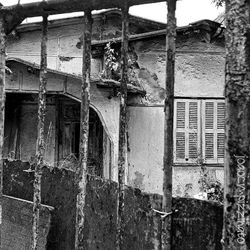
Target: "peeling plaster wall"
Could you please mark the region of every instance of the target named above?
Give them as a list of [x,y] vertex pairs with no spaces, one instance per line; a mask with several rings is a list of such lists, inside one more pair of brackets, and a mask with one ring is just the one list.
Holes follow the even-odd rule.
[[[163,110],[165,94],[165,36],[159,36],[130,42],[130,49],[134,54],[139,67],[135,70],[138,83],[148,92],[145,98],[131,97],[129,101],[129,150],[128,157],[129,168],[127,177],[128,183],[147,191],[161,193],[162,189],[163,136],[163,128],[164,114]],[[218,40],[209,42],[206,34],[191,31],[184,34],[178,33],[177,39],[175,96],[182,97],[223,97],[224,83],[224,44]],[[63,25],[49,29],[48,56],[48,67],[74,74],[81,74],[82,54],[80,43],[82,31],[82,25],[79,20],[78,24]],[[116,168],[118,153],[119,115],[119,98],[108,99],[109,93],[97,89],[93,83],[91,97],[91,104],[101,116],[106,131],[113,143],[113,169],[112,174],[114,181],[117,175]],[[17,57],[32,62],[40,63],[40,31],[22,31],[19,40],[9,40],[7,49],[9,56]],[[189,183],[194,183],[189,192],[191,196],[199,192],[198,171],[189,166],[174,168],[174,194],[184,196],[186,187],[190,187]],[[120,36],[120,21],[113,16],[106,19],[95,19],[93,26],[93,38],[97,40]],[[80,90],[78,81],[70,78],[67,82],[67,92],[79,101]],[[101,61],[97,58],[92,60],[92,77],[97,76],[102,68]],[[144,32],[149,31],[150,27],[142,30],[136,24],[132,29],[132,33]],[[65,79],[60,79],[54,86],[64,91]],[[215,166],[221,177],[223,171],[221,167]],[[23,80],[20,84],[27,81]]]
[[[128,157],[129,167],[128,174],[129,184],[148,192],[162,193],[163,172],[164,114],[165,82],[165,36],[155,38],[132,42],[130,46],[132,47],[138,58],[137,62],[140,68],[138,70],[138,80],[140,84],[147,92],[146,98],[130,98],[129,103],[129,130],[128,134],[129,138],[129,150]],[[200,98],[205,97],[223,97],[224,87],[224,48],[222,43],[209,43],[201,42],[199,36],[178,35],[177,40],[177,47],[175,77],[175,96]],[[199,181],[202,175],[200,166],[185,165],[173,167],[173,196],[193,197],[201,192],[201,185]],[[223,168],[220,166],[208,166],[207,167],[209,175],[223,183]]]
[[129,150],[128,155],[129,167],[129,185],[140,189],[146,192],[161,193],[162,187],[162,172],[163,150],[163,138],[164,140],[163,131],[164,122],[163,117],[163,108],[153,107],[129,107],[129,124],[128,129],[129,139]]

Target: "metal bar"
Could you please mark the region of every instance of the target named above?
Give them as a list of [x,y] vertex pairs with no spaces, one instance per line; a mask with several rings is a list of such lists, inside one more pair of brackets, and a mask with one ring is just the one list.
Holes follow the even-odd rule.
[[[168,14],[167,15],[167,19],[166,52],[166,94],[164,112],[165,110],[164,136],[164,152],[163,169],[164,173],[163,180],[163,202],[162,207],[163,211],[167,213],[171,213],[172,207],[172,177],[173,155],[173,126],[174,104],[174,94],[175,72],[175,53],[176,47],[175,43],[176,33],[176,20],[175,16],[176,4],[176,0],[169,0],[167,3]],[[171,249],[171,235],[172,217],[171,215],[162,219],[162,249]]]
[[224,210],[223,243],[223,249],[249,249],[249,240],[246,242],[249,237],[250,229],[249,225],[250,215],[250,209],[249,205],[250,199],[250,189],[249,185],[250,181],[250,152],[249,148],[250,144],[250,138],[249,134],[250,128],[250,107],[249,103],[250,93],[250,31],[249,23],[250,17],[250,1],[241,0],[226,1],[226,33],[225,35],[226,49],[225,95],[226,101],[226,123],[224,177]]
[[120,101],[120,112],[119,127],[120,125],[119,132],[119,143],[118,166],[118,186],[117,209],[117,233],[116,244],[117,250],[122,249],[123,242],[124,226],[124,213],[125,191],[125,174],[127,150],[127,142],[126,138],[127,132],[127,95],[128,73],[128,54],[129,32],[129,13],[128,15],[129,7],[126,0],[122,9],[122,33],[121,56],[121,78]]
[[[0,12],[5,13],[3,14],[10,15],[17,14],[26,17],[31,17],[42,16],[45,14],[53,15],[51,14],[59,14],[68,13],[86,10],[97,10],[113,8],[122,8],[124,4],[124,0],[47,0],[49,1],[38,2],[9,6],[2,6]],[[153,3],[161,2],[163,0],[129,0],[128,5],[130,6],[142,4]]]
[[48,17],[46,14],[43,18],[42,43],[41,41],[41,57],[40,80],[39,86],[38,115],[38,133],[36,155],[35,175],[34,184],[34,195],[33,200],[34,204],[33,209],[33,236],[32,249],[38,249],[38,244],[39,222],[39,214],[41,206],[41,187],[42,169],[44,165],[45,146],[45,133],[44,129],[45,125],[46,100],[47,71],[47,44],[48,36],[47,38],[48,28]]
[[4,133],[4,127],[5,107],[5,77],[6,57],[6,36],[4,28],[4,20],[2,16],[0,14],[0,248],[1,250],[2,234],[2,205],[3,185],[3,153]]
[[84,245],[84,237],[83,233],[85,218],[85,206],[87,178],[87,166],[88,146],[89,124],[89,114],[90,92],[90,83],[91,61],[91,43],[92,23],[92,19],[91,10],[86,10],[84,16],[83,44],[83,56],[82,75],[81,98],[81,110],[80,133],[80,145],[79,152],[80,156],[79,165],[77,169],[78,187],[79,192],[77,198],[77,204],[76,211],[77,209],[76,220],[75,250],[83,249]]

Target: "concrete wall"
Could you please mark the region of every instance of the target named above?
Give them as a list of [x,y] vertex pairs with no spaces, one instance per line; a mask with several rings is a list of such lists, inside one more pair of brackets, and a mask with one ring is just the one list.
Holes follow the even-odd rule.
[[[139,84],[147,91],[146,98],[131,98],[129,101],[129,147],[128,162],[129,184],[142,190],[148,192],[162,193],[163,167],[164,114],[165,82],[165,36],[155,38],[132,42],[133,53],[137,56],[137,62],[139,66],[137,73]],[[177,40],[176,69],[175,67],[175,97],[186,97],[203,98],[208,97],[219,98],[223,97],[224,85],[224,50],[223,43],[219,42],[210,43],[202,42],[200,37],[194,34],[188,35],[178,35]],[[194,197],[202,191],[200,181],[203,175],[203,173],[200,166],[188,165],[183,164],[174,166],[173,171],[173,196],[179,196]],[[218,165],[207,166],[208,173],[214,180],[218,180],[223,184],[223,167]]]
[[[32,241],[32,237],[33,203],[27,201],[4,195],[2,199],[3,211],[3,217],[2,228],[1,249],[6,250],[15,250],[13,249],[24,250],[31,249]],[[40,219],[38,243],[38,250],[44,250],[48,248],[46,248],[47,242],[47,237],[50,229],[51,215],[52,207],[42,206],[40,214]]]
[[[173,198],[173,211],[175,211],[172,217],[173,249],[180,250],[193,249],[197,250],[208,249],[208,250],[221,249],[221,245],[220,241],[222,236],[223,212],[222,206],[215,203],[183,198]],[[55,207],[52,217],[51,229],[48,238],[47,249],[59,250],[65,250],[74,249],[74,228],[75,219],[77,187],[74,182],[75,177],[72,171],[53,169],[53,171],[44,168],[42,182],[42,201]],[[94,250],[95,249],[115,249],[117,205],[117,183],[95,178],[88,176],[86,203],[86,218],[83,232],[83,242],[84,249]],[[162,197],[157,194],[152,194],[142,193],[139,189],[126,187],[125,191],[124,238],[123,250],[156,250],[161,249],[161,244],[162,220],[159,214],[152,209],[161,210],[162,202]],[[4,193],[11,194],[28,199],[32,199],[32,187],[33,173],[29,173],[22,171],[30,167],[28,163],[16,162],[10,162],[5,164],[4,173]],[[15,179],[11,179],[14,173]]]

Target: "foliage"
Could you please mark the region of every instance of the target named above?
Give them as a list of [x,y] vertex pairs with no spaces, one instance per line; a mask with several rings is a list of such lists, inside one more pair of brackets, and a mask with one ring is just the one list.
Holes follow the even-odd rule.
[[[105,79],[110,79],[118,81],[122,80],[121,79],[121,71],[120,54],[113,48],[112,43],[113,42],[108,42],[105,47],[104,58],[104,68],[101,74],[101,77]],[[130,83],[136,86],[139,86],[138,81],[138,72],[139,66],[137,62],[137,57],[136,53],[133,52],[132,48],[128,48],[131,49],[127,55],[128,59],[128,73],[129,83]]]
[[223,188],[222,183],[218,180],[214,178],[209,175],[209,171],[203,166],[201,166],[201,178],[200,176],[199,182],[201,185],[202,192],[205,192],[207,195],[207,199],[210,200],[215,201],[222,204],[223,202]]
[[218,7],[222,7],[224,5],[225,1],[226,0],[212,0],[213,3]]
[[105,47],[104,62],[104,69],[101,74],[101,77],[108,79],[119,80],[120,78],[120,68],[118,58],[118,53],[112,47],[112,43],[110,42],[108,43],[107,43]]

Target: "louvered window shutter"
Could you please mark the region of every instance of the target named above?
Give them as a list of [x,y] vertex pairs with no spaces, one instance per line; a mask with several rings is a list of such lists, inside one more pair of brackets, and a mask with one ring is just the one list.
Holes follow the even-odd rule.
[[203,140],[203,157],[206,163],[223,163],[224,159],[224,136],[225,130],[224,132],[225,120],[225,105],[224,101],[218,100],[203,101],[202,106],[202,110],[203,118],[202,116],[203,124],[203,130],[202,128],[203,134],[202,138]]
[[174,118],[174,162],[179,163],[193,163],[197,162],[197,158],[199,154],[200,144],[199,136],[200,130],[200,101],[179,99],[175,101]]

